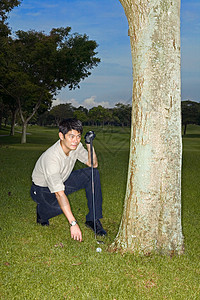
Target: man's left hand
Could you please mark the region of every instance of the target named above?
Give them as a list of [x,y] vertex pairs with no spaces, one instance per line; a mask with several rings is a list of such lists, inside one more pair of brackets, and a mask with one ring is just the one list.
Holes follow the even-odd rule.
[[90,144],[91,141],[94,140],[95,136],[96,136],[94,132],[95,131],[90,131],[88,132],[87,132],[84,138],[85,138],[85,142],[86,144]]

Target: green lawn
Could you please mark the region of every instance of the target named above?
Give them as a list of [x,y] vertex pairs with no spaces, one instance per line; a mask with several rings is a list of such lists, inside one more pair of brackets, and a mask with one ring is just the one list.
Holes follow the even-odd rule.
[[[49,128],[42,128],[33,126],[28,128],[27,144],[21,146],[19,133],[14,137],[0,137],[0,239],[1,246],[0,261],[0,272],[1,276],[0,289],[0,299],[109,299],[113,300],[132,299],[200,299],[200,196],[199,188],[200,176],[200,126],[192,126],[188,127],[188,134],[183,139],[182,213],[183,230],[185,239],[185,254],[180,257],[176,256],[172,257],[156,256],[142,257],[129,254],[109,253],[107,249],[117,233],[121,217],[125,192],[129,150],[130,129],[116,128],[94,128],[97,136],[94,143],[99,160],[99,169],[102,183],[104,220],[103,224],[108,233],[108,237],[104,239],[106,243],[100,247],[104,250],[100,253],[96,252],[97,245],[92,232],[84,226],[87,209],[85,194],[83,190],[69,196],[73,212],[78,220],[83,233],[84,241],[80,243],[70,239],[68,223],[63,215],[53,218],[49,227],[42,227],[36,224],[35,204],[31,199],[29,194],[32,170],[37,159],[41,153],[57,140],[57,129]],[[6,130],[0,130],[0,135],[10,133]],[[81,164],[77,164],[77,168],[83,167]]]

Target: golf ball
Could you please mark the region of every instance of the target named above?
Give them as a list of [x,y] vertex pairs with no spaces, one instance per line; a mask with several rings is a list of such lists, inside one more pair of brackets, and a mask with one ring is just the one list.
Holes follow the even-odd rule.
[[97,249],[96,247],[96,252],[100,252],[98,253],[102,252],[102,250],[99,246]]

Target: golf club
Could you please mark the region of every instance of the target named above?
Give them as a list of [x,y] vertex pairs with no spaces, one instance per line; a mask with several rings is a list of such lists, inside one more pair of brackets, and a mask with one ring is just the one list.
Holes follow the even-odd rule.
[[[94,225],[95,241],[96,239],[97,234],[96,229],[96,218],[95,203],[94,186],[94,179],[93,162],[93,141],[91,138],[90,142],[90,146],[91,162],[91,172],[92,188],[92,197],[93,209]],[[103,241],[97,240],[97,243],[100,244],[104,244],[104,242]]]

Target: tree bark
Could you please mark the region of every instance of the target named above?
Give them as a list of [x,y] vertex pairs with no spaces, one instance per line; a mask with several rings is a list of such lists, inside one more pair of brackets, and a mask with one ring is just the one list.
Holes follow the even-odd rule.
[[7,115],[4,119],[4,128],[8,127],[7,126],[8,117]]
[[184,126],[184,135],[186,135],[187,123],[185,123]]
[[22,144],[26,143],[26,131],[28,123],[30,120],[34,115],[38,109],[41,103],[42,98],[42,94],[40,98],[41,99],[39,99],[34,108],[32,113],[28,116],[30,117],[25,118],[23,115],[21,104],[20,98],[17,98],[19,113],[21,118],[22,124],[22,131],[21,142]]
[[26,143],[26,139],[27,125],[28,124],[26,121],[22,123],[22,131],[21,140],[21,144],[22,144]]
[[2,129],[2,119],[3,119],[2,115],[2,111],[0,109],[0,129]]
[[133,85],[131,138],[127,186],[125,199],[124,210],[119,231],[115,240],[111,246],[111,250],[129,251],[135,253],[145,254],[155,252],[167,254],[176,253],[181,254],[183,250],[183,239],[181,221],[181,169],[182,155],[180,77],[180,0],[175,0],[120,0],[128,20],[133,66]]
[[18,108],[16,108],[16,109],[12,111],[12,117],[11,126],[10,135],[13,136],[14,136],[15,130],[15,124],[18,111]]

